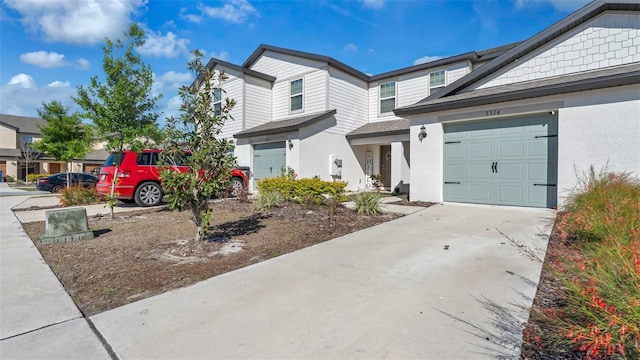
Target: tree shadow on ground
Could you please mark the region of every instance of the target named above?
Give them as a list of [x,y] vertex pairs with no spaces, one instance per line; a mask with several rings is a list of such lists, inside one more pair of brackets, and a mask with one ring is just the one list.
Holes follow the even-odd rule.
[[266,214],[258,213],[248,216],[236,221],[232,221],[217,225],[211,232],[207,238],[208,241],[213,242],[227,242],[230,238],[255,233],[264,226],[261,221],[271,216]]
[[[520,349],[523,339],[523,332],[529,309],[524,306],[512,303],[507,306],[502,305],[484,296],[479,297],[473,296],[490,315],[490,319],[489,324],[485,325],[477,324],[461,317],[438,309],[433,309],[439,312],[468,326],[468,328],[462,330],[480,339],[482,343],[473,344],[479,348],[478,353],[493,359],[503,360],[520,358]],[[518,295],[525,297],[531,302],[533,300],[519,292]]]

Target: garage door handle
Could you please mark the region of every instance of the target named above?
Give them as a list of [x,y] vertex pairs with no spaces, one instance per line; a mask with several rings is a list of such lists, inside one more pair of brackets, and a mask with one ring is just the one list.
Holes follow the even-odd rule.
[[556,186],[556,184],[543,184],[535,183],[532,185],[537,186]]
[[495,173],[499,172],[498,171],[498,164],[499,163],[495,162],[495,167],[494,165]]
[[445,181],[445,184],[460,184],[460,182],[449,182]]
[[497,164],[496,162],[492,162],[491,169],[492,173],[498,172],[497,171],[496,166],[497,168]]

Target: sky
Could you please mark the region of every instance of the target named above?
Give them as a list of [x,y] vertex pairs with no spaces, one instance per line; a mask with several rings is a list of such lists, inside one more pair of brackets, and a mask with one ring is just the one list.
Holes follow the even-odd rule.
[[73,101],[78,86],[87,86],[94,75],[103,80],[102,62],[105,39],[119,39],[132,22],[139,23],[146,33],[146,44],[137,50],[146,64],[150,65],[154,74],[153,95],[163,95],[157,103],[161,125],[166,117],[177,115],[180,102],[176,92],[179,87],[191,83],[194,77],[187,69],[191,49],[199,49],[205,53],[204,63],[212,57],[241,65],[260,44],[265,44],[329,56],[367,74],[373,75],[471,51],[478,51],[527,39],[585,5],[588,0],[437,0],[419,1],[415,0],[281,1],[234,0],[212,1],[142,0],[0,0],[0,114],[38,117],[37,111],[43,103],[56,100],[69,107],[70,111],[79,111]]

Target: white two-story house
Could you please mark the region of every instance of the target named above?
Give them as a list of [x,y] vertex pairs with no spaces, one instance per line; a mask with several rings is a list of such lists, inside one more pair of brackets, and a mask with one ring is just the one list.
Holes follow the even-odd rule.
[[230,79],[223,86],[225,96],[237,100],[231,115],[236,119],[225,124],[223,136],[236,141],[235,154],[240,165],[250,166],[255,180],[278,175],[283,167],[290,166],[302,177],[315,177],[347,181],[349,191],[371,188],[371,176],[378,174],[387,190],[409,192],[412,200],[445,201],[544,207],[556,207],[564,190],[576,184],[576,173],[592,165],[599,168],[608,164],[611,170],[640,171],[640,79],[640,4],[636,1],[595,1],[526,41],[486,50],[469,52],[427,63],[370,76],[330,57],[261,44],[241,66],[212,58],[207,67],[230,74]]
[[410,152],[409,121],[394,115],[393,110],[398,107],[412,104],[471,72],[473,68],[499,55],[517,44],[479,52],[472,52],[374,76],[370,76],[329,57],[265,45],[261,45],[241,66],[213,59],[207,65],[210,69],[227,72],[229,79],[223,86],[224,96],[235,99],[237,104],[231,113],[234,119],[225,125],[222,136],[236,141],[235,153],[239,164],[251,167],[254,180],[275,176],[285,167],[291,167],[302,177],[315,177],[347,181],[350,190],[362,190],[371,187],[371,176],[380,174],[385,187],[390,190],[407,191],[410,178]]

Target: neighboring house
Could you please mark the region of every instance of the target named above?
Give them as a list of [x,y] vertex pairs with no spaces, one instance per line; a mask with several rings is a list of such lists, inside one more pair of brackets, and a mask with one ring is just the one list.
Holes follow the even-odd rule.
[[[39,154],[28,145],[41,139],[40,127],[47,125],[45,120],[37,118],[0,114],[0,170],[4,181],[8,175],[16,179],[26,180],[26,174],[55,173],[66,172],[69,164],[56,161],[45,154]],[[72,171],[77,172],[89,171],[95,167],[100,166],[106,159],[108,155],[101,143],[95,143],[93,151],[83,158],[74,161]]]
[[282,167],[289,166],[301,176],[348,181],[350,191],[371,188],[371,175],[380,175],[387,190],[410,191],[411,200],[464,202],[542,207],[556,207],[561,197],[577,183],[576,171],[583,172],[593,164],[597,170],[608,165],[610,170],[640,172],[640,3],[623,0],[592,3],[526,41],[477,52],[471,52],[381,74],[370,76],[329,57],[265,45],[260,45],[241,66],[214,59],[206,66],[217,71],[224,70],[230,77],[218,99],[233,98],[238,103],[231,113],[234,119],[225,125],[222,136],[236,141],[235,154],[240,165],[251,166],[254,180],[278,175]]

